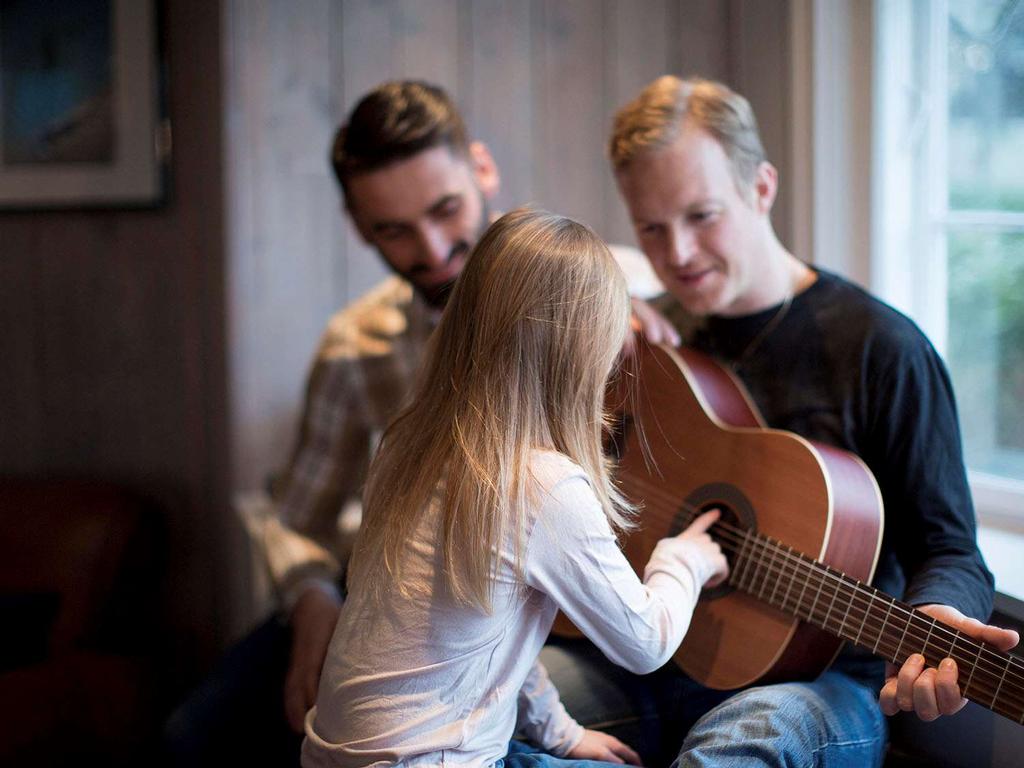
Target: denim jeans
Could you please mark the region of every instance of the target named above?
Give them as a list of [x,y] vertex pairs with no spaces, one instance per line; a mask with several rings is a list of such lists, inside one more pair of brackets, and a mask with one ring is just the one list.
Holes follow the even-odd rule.
[[517,741],[512,741],[509,745],[509,752],[503,760],[499,760],[493,768],[623,768],[620,764],[588,760],[577,760],[555,757],[538,749]]
[[162,742],[163,764],[169,766],[190,766],[257,765],[298,766],[302,735],[291,731],[285,716],[283,702],[284,683],[291,645],[291,630],[279,617],[274,616],[258,627],[225,654],[211,675],[180,704],[164,725]]
[[591,644],[585,641],[567,641],[546,646],[540,655],[567,709],[584,727],[601,729],[616,736],[639,752],[646,766],[692,767],[697,766],[819,766],[833,768],[880,766],[887,734],[885,719],[876,703],[876,690],[841,672],[831,670],[812,682],[768,685],[739,691],[714,691],[701,686],[681,672],[673,662],[649,675],[637,676],[615,667]]

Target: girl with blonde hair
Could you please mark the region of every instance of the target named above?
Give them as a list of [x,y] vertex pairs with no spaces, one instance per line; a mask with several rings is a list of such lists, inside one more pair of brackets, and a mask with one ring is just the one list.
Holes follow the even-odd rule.
[[[368,478],[363,528],[348,571],[349,592],[325,662],[316,706],[307,714],[303,766],[473,765],[560,766],[639,762],[635,752],[610,735],[584,730],[566,712],[537,657],[559,608],[614,662],[639,674],[664,664],[682,641],[702,585],[725,577],[726,560],[706,532],[715,514],[705,514],[683,533],[658,544],[640,581],[617,546],[615,531],[629,526],[630,510],[611,481],[601,446],[604,389],[629,332],[630,305],[624,278],[606,246],[590,229],[567,218],[522,208],[502,217],[487,230],[466,263],[431,341],[421,378],[411,401],[386,430]],[[518,721],[519,728],[542,752],[509,741]]]

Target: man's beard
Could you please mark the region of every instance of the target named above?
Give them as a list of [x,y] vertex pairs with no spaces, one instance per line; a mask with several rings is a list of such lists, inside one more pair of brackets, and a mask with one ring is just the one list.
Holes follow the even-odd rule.
[[[468,256],[472,249],[482,236],[491,223],[491,212],[489,203],[481,191],[477,190],[480,200],[481,219],[472,244],[464,239],[454,244],[446,259],[447,263],[456,258]],[[439,310],[444,308],[455,284],[457,277],[443,283],[428,288],[418,285],[414,279],[407,275],[417,291],[428,305]]]

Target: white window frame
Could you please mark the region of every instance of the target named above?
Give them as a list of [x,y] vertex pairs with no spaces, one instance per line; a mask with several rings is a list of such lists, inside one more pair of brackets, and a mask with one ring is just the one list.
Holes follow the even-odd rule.
[[[945,301],[929,301],[929,297],[947,295],[945,228],[950,225],[1002,229],[1024,227],[1024,214],[948,212],[945,164],[945,120],[926,120],[929,110],[948,114],[945,52],[948,44],[946,24],[934,22],[947,17],[947,0],[792,0],[790,23],[792,89],[791,94],[794,209],[791,227],[796,253],[814,255],[814,263],[847,276],[916,320],[944,356],[948,326]],[[1024,534],[1024,482],[970,470],[969,478],[980,524]],[[905,43],[916,28],[914,12],[930,12],[927,43],[930,60],[921,60]],[[924,89],[897,99],[881,79],[890,84],[895,77],[909,83],[929,79]],[[885,73],[873,65],[883,46],[888,47]],[[906,136],[901,151],[891,151],[894,130]],[[925,162],[915,162],[914,150],[930,152]],[[922,231],[932,244],[928,250],[919,247]]]
[[[945,0],[877,0],[874,4],[875,56],[885,56],[885,73],[877,71],[874,82],[878,108],[874,122],[872,274],[871,287],[876,294],[914,318],[933,342],[940,354],[945,355],[948,332],[947,302],[933,300],[948,293],[946,240],[949,229],[1024,232],[1024,212],[949,211],[947,134],[948,96],[947,64],[949,3]],[[971,470],[969,476],[980,522],[1024,532],[1024,481]],[[915,46],[907,43],[923,29],[926,57],[915,56]],[[892,83],[905,83],[903,95]],[[927,64],[920,72],[913,71],[920,61]],[[928,248],[913,247],[924,240],[928,242]],[[908,273],[915,276],[911,282],[902,277]],[[944,119],[927,119],[936,114]],[[927,194],[910,194],[925,189]]]

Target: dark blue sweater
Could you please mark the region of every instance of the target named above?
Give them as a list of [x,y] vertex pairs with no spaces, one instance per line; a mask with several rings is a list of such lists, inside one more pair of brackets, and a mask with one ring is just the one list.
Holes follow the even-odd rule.
[[[775,316],[780,307],[737,318],[711,317],[693,333],[689,343],[729,364],[742,357],[736,368],[769,426],[852,451],[864,460],[878,480],[885,507],[885,533],[873,584],[886,593],[915,605],[939,603],[953,606],[969,616],[985,620],[992,610],[993,580],[977,548],[974,511],[962,456],[961,438],[950,378],[934,348],[911,320],[840,277],[820,270],[817,282],[796,297],[788,311],[760,341],[750,344]],[[870,665],[870,677],[880,675],[876,665]]]

